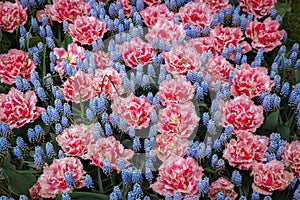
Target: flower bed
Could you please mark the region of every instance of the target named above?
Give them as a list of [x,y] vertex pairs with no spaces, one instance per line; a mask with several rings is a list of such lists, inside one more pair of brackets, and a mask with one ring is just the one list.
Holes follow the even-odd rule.
[[287,33],[281,26],[282,18],[275,10],[276,0],[261,1],[255,0],[239,0],[231,3],[227,0],[164,1],[158,0],[123,0],[115,1],[77,0],[31,1],[23,0],[14,2],[0,2],[0,26],[3,45],[10,44],[4,53],[0,55],[0,174],[0,199],[111,199],[205,199],[220,200],[237,199],[241,200],[300,199],[300,88],[300,73],[299,44],[287,45]]

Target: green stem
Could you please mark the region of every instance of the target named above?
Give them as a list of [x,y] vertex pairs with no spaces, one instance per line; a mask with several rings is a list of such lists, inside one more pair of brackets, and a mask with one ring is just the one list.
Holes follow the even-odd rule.
[[103,188],[101,176],[100,167],[97,167],[98,182],[99,188],[99,192],[103,194],[104,194],[104,189]]
[[112,84],[118,95],[119,96],[121,96],[118,91],[116,87],[115,86],[115,85],[111,79],[110,79],[108,75],[106,75],[103,77],[101,89],[100,92],[101,95],[102,91],[105,78],[107,77]]

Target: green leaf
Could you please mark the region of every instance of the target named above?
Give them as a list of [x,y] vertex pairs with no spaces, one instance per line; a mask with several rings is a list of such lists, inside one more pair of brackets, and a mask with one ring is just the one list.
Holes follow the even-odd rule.
[[280,125],[277,129],[277,130],[280,134],[283,139],[286,140],[289,138],[290,130],[291,129],[287,126],[283,125],[281,127]]
[[39,36],[35,36],[29,39],[29,47],[31,47],[36,46],[40,41],[41,43],[41,38]]
[[36,179],[34,175],[29,173],[20,174],[10,170],[4,170],[4,172],[9,178],[10,182],[9,186],[8,186],[11,191],[19,195],[23,194],[28,195],[29,195],[29,190],[36,181]]
[[133,144],[132,140],[128,139],[126,139],[121,142],[125,149],[126,148],[132,149],[133,148]]
[[73,199],[77,199],[81,200],[82,199],[97,200],[107,200],[110,198],[107,195],[94,193],[86,192],[73,192],[71,193],[70,194],[71,198]]
[[284,16],[286,12],[291,12],[291,8],[288,4],[284,3],[279,3],[275,5],[275,8],[277,12],[277,14],[281,16],[281,17],[285,17]]
[[274,131],[275,130],[278,123],[278,120],[279,114],[276,110],[275,112],[273,112],[269,115],[267,116],[265,121],[263,125],[262,126],[263,129]]
[[295,73],[296,83],[299,83],[300,81],[300,70],[296,70]]

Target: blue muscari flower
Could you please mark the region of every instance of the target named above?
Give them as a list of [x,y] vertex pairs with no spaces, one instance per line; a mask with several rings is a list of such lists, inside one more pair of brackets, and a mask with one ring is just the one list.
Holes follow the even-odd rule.
[[53,146],[51,142],[47,142],[46,145],[46,153],[47,157],[51,158],[57,155],[56,154],[56,153]]
[[39,25],[36,19],[37,18],[32,17],[31,20],[31,24],[33,32],[37,32],[39,29]]
[[155,70],[152,64],[149,64],[148,67],[148,75],[151,76],[155,76],[156,74]]
[[167,192],[166,197],[165,195],[165,200],[173,200],[171,193]]
[[299,44],[298,43],[294,43],[291,50],[293,52],[299,52]]
[[217,154],[213,154],[211,160],[211,167],[214,168],[217,166],[218,162],[218,158]]
[[158,106],[160,104],[160,100],[158,96],[154,96],[153,100],[153,104],[154,106]]
[[39,26],[39,34],[42,38],[46,37],[46,31],[44,27],[45,26]]
[[217,168],[222,168],[225,164],[224,160],[222,158],[218,160],[217,164]]
[[50,119],[47,113],[45,112],[44,111],[41,115],[42,121],[43,121],[45,125],[49,125],[50,121]]
[[17,137],[16,141],[17,147],[18,147],[23,150],[24,149],[26,148],[26,143],[25,143],[23,138],[19,136],[20,137]]
[[34,165],[37,166],[41,166],[43,164],[45,157],[45,155],[41,147],[40,146],[36,146],[35,148],[34,161]]
[[197,86],[196,91],[196,99],[199,100],[203,100],[204,98],[204,92],[202,87],[201,86]]
[[281,98],[279,97],[275,94],[274,93],[273,106],[275,109],[279,109],[280,108]]
[[272,9],[269,15],[271,16],[269,17],[275,18],[277,15],[276,9]]
[[112,129],[109,123],[106,123],[105,126],[105,133],[108,137],[109,136],[113,134]]
[[19,200],[28,200],[28,197],[25,195],[20,195]]
[[55,130],[56,134],[58,134],[62,133],[63,129],[62,125],[60,123],[56,123],[55,126]]
[[50,118],[50,120],[54,122],[58,122],[60,121],[60,117],[59,113],[54,107],[50,106],[48,106],[47,109],[47,113]]
[[300,184],[299,184],[293,195],[293,196],[292,200],[299,200],[300,198]]
[[66,116],[62,116],[61,121],[61,125],[62,123],[63,128],[66,128],[70,126],[68,119]]
[[153,174],[150,168],[146,168],[145,173],[145,177],[150,183],[153,179]]
[[35,6],[36,6],[36,1],[34,0],[29,0],[29,7],[31,7],[31,8]]
[[216,134],[216,130],[215,123],[212,119],[210,119],[207,124],[207,129],[208,133],[212,134],[212,135]]
[[36,90],[37,95],[40,99],[42,101],[46,101],[47,99],[47,97],[43,87],[38,87]]
[[198,190],[200,194],[202,197],[206,194],[208,193],[210,186],[209,179],[210,178],[206,177],[205,178],[199,181],[198,186]]
[[181,192],[177,191],[174,193],[173,200],[181,200],[182,198]]
[[265,196],[263,200],[272,200],[272,197],[270,196]]
[[112,167],[109,160],[105,159],[103,162],[103,171],[105,174],[109,174],[112,170]]
[[63,22],[63,32],[66,34],[68,30],[68,26],[69,26],[67,21],[65,19]]
[[133,171],[132,176],[132,182],[135,183],[141,183],[141,182],[143,178],[142,179],[142,174],[140,170],[137,169]]
[[48,37],[47,35],[46,40],[46,44],[48,48],[53,49],[55,46],[54,39],[52,37]]
[[240,63],[242,64],[247,63],[247,55],[243,55]]
[[9,149],[10,145],[9,141],[4,137],[1,137],[0,140],[0,153],[4,153]]
[[280,75],[276,74],[278,75],[275,75],[274,79],[275,83],[275,89],[279,89],[281,85],[281,79]]
[[[56,99],[64,99],[63,93],[59,90],[56,90],[54,96]],[[55,88],[57,87],[53,87],[51,88]]]
[[95,125],[94,134],[94,138],[96,141],[100,138],[101,138],[104,133],[104,129],[103,131],[101,124],[98,122],[96,122]]
[[260,199],[259,195],[260,196],[258,192],[254,191],[251,196],[251,200],[259,200]]
[[239,25],[240,23],[240,17],[239,13],[235,11],[232,16],[232,24],[235,25]]
[[122,193],[119,187],[118,186],[114,186],[113,193],[115,193],[117,195],[118,199],[122,199]]
[[142,84],[141,85],[144,90],[146,90],[150,88],[150,83],[149,76],[147,75],[143,75],[142,82]]
[[60,158],[64,158],[68,156],[61,150],[59,150],[58,155],[59,160]]
[[191,141],[188,148],[186,152],[187,156],[192,157],[196,159],[200,158],[201,156],[201,147],[199,142],[197,141],[193,142]]
[[240,172],[236,170],[234,171],[233,171],[231,179],[233,182],[234,183],[238,186],[241,186],[242,182],[242,177],[240,173],[238,173]]
[[290,56],[290,59],[292,63],[295,62],[296,62],[297,58],[297,56],[298,52],[292,52]]
[[128,134],[131,138],[135,137],[135,129],[132,125],[129,129]]
[[165,74],[159,74],[158,81],[158,85],[160,85],[160,84],[164,79],[165,81],[166,75]]
[[127,186],[131,184],[132,182],[132,178],[131,180],[132,174],[131,170],[127,169],[123,169],[121,173],[121,175],[124,185]]
[[240,23],[240,27],[242,31],[245,31],[247,27],[248,20],[247,19],[243,14],[241,17]]
[[39,135],[37,134],[33,128],[29,128],[27,132],[27,134],[29,142],[33,143],[34,142],[35,142]]
[[282,96],[287,97],[290,91],[290,84],[287,82],[285,82],[282,87],[280,93]]
[[156,137],[157,133],[156,127],[155,126],[151,126],[149,132],[149,138]]
[[67,116],[67,117],[71,115],[72,114],[70,106],[68,103],[64,103],[63,106],[63,115]]
[[286,50],[287,50],[285,45],[282,45],[278,51],[277,54],[278,55],[284,54],[282,55],[286,54]]
[[119,170],[121,170],[125,169],[126,165],[126,160],[124,158],[120,157],[118,159],[117,165]]
[[29,3],[28,0],[22,0],[19,2],[21,2],[23,9],[27,7],[29,7]]
[[50,90],[52,85],[53,85],[53,79],[51,78],[51,74],[49,73],[47,73],[44,78],[44,84],[47,89]]
[[46,26],[46,33],[47,37],[54,37],[53,30],[52,32],[51,26],[47,25]]
[[114,26],[114,30],[117,30],[119,27],[120,22],[119,21],[116,17],[116,20],[115,18],[113,22]]
[[66,181],[66,185],[69,187],[75,187],[76,186],[76,182],[73,176],[71,171],[67,171],[64,175],[65,181]]
[[244,196],[242,196],[238,199],[241,200],[246,200],[248,199]]
[[215,151],[219,151],[222,150],[222,144],[218,138],[217,140],[215,140],[213,147]]
[[216,200],[224,200],[225,198],[225,194],[224,196],[223,192],[219,192],[216,197]]
[[[107,113],[105,111],[103,114],[102,112],[101,118],[101,122],[104,123],[108,123],[109,121],[109,117]],[[125,120],[125,124],[126,126],[126,122]],[[123,123],[124,123],[124,122],[123,121]]]
[[210,33],[210,27],[209,26],[205,26],[203,30],[203,34],[205,35],[209,35]]
[[228,50],[225,46],[222,51],[222,56],[225,58],[229,58],[230,57],[228,53]]
[[145,148],[146,152],[146,156],[148,159],[155,160],[156,158],[156,153],[153,149],[147,150]]
[[120,33],[124,32],[124,25],[122,24],[120,24],[119,23],[118,28],[119,33]]
[[114,127],[118,125],[119,123],[119,117],[117,113],[113,112],[111,115],[111,123],[113,127],[114,125]]
[[20,30],[20,36],[26,39],[28,39],[28,33],[25,27],[23,26],[21,26],[19,32]]
[[282,23],[282,17],[279,15],[278,16],[277,14],[276,19],[279,23]]
[[137,151],[138,150],[141,148],[141,144],[139,138],[137,137],[135,137],[133,141],[133,150]]
[[109,15],[113,17],[117,14],[116,13],[115,4],[113,3],[112,2],[109,6]]
[[20,50],[21,49],[25,48],[25,38],[24,37],[20,37],[19,42],[20,46]]
[[71,198],[67,192],[63,192],[62,195],[62,200],[71,200]]
[[127,123],[125,118],[120,118],[119,127],[120,130],[124,132],[127,130]]
[[148,92],[147,96],[147,100],[152,104],[153,102],[153,93],[152,92]]
[[219,23],[223,25],[224,24],[224,20],[225,14],[224,12],[220,12],[219,17]]
[[63,105],[60,99],[55,99],[54,104],[55,110],[57,110],[59,112],[63,111]]
[[23,153],[21,148],[17,146],[15,147],[14,147],[13,151],[15,156],[19,159],[22,159],[23,157]]
[[180,24],[180,20],[178,16],[174,16],[173,21],[175,24],[179,25]]
[[136,0],[136,5],[137,11],[140,11],[144,9],[144,1],[142,0]]
[[153,161],[151,159],[147,159],[145,163],[145,167],[151,169],[153,168]]
[[17,76],[16,77],[16,81],[15,85],[16,83],[16,88],[20,91],[24,91],[23,85],[23,81],[21,77],[19,75]]
[[89,108],[86,109],[86,114],[87,118],[89,121],[93,121],[95,117],[94,112]]
[[142,84],[143,76],[143,72],[139,71],[137,71],[136,74],[136,83],[140,85]]
[[216,12],[213,16],[213,18],[211,24],[214,28],[215,25],[216,27],[219,22],[219,16]]

